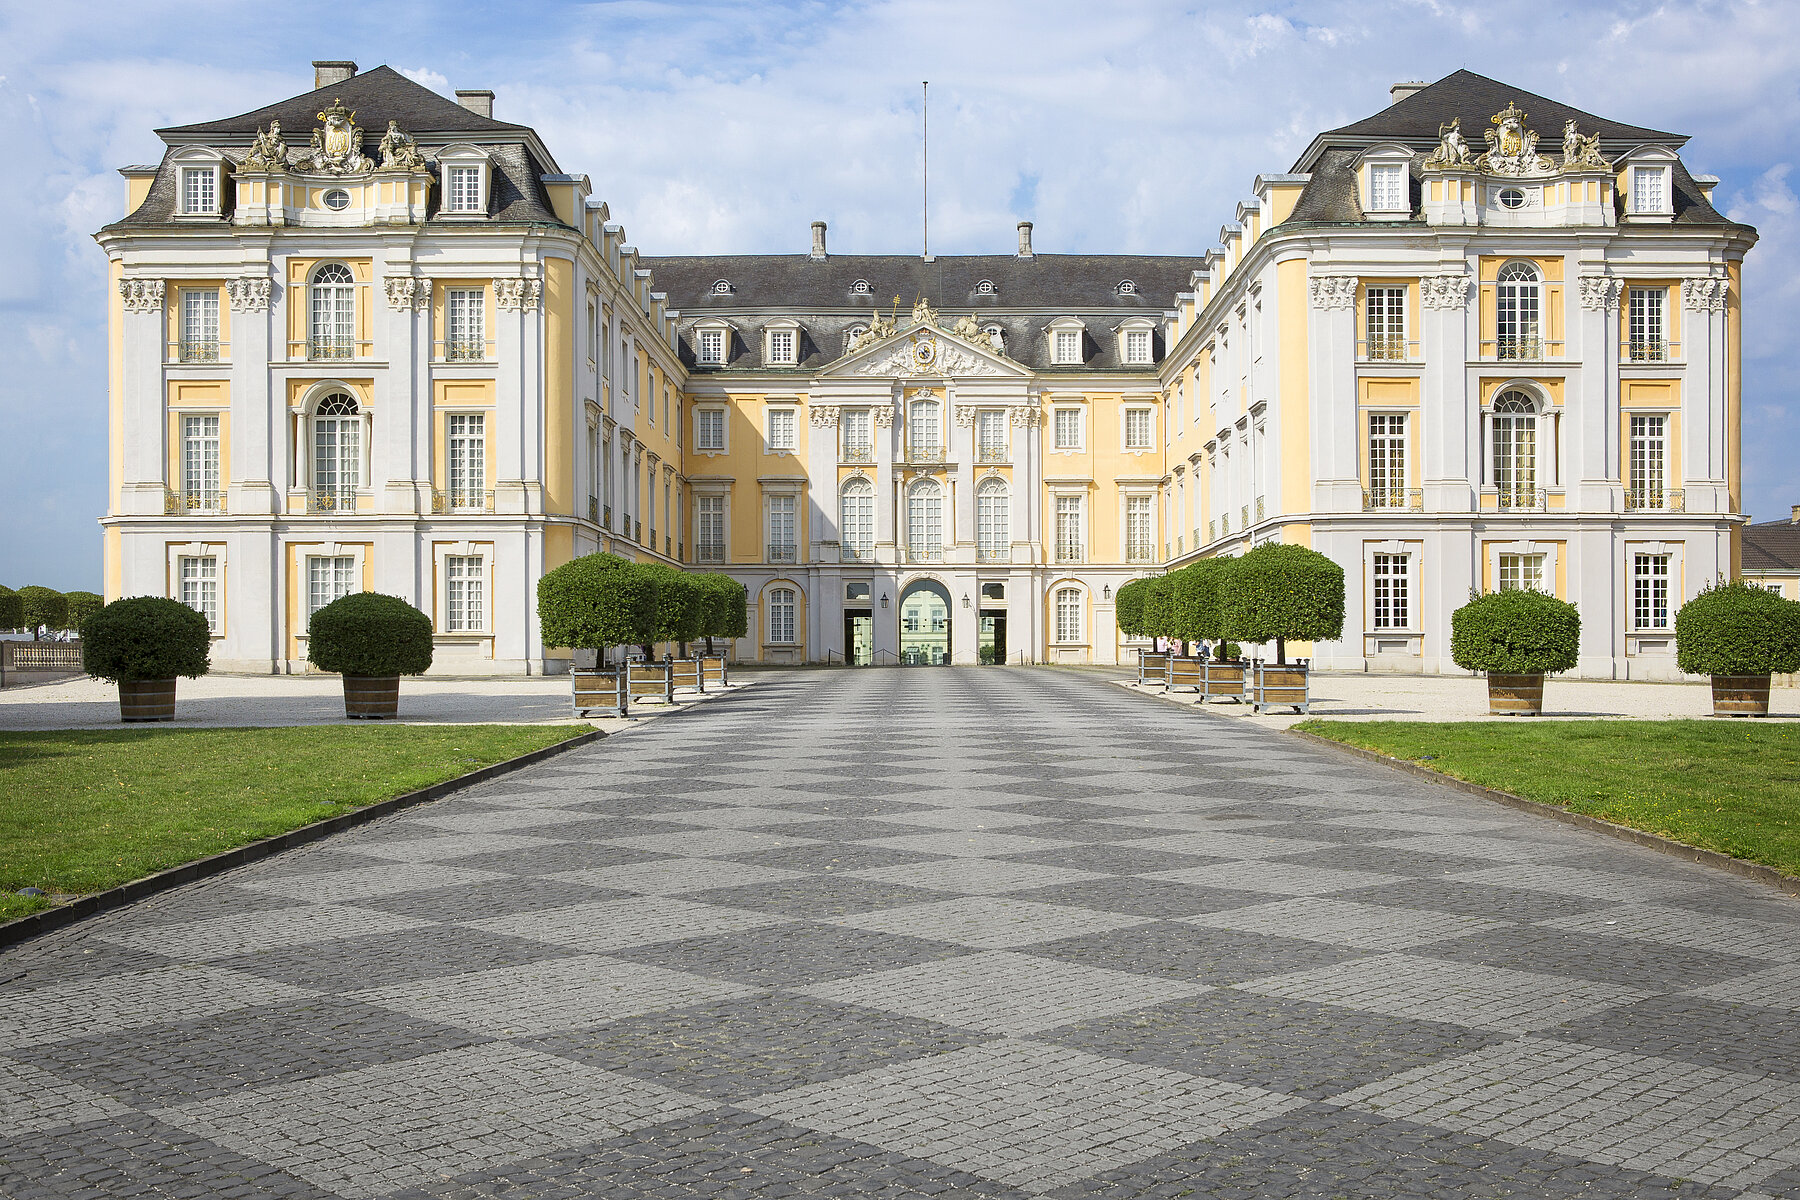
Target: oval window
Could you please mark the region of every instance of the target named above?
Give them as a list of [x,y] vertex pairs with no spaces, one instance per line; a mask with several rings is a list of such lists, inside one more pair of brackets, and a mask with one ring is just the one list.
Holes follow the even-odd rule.
[[1508,187],[1501,190],[1498,194],[1498,203],[1504,208],[1511,210],[1519,209],[1525,206],[1526,200],[1525,194],[1521,189]]
[[351,197],[347,191],[342,189],[333,189],[324,193],[323,200],[324,205],[333,210],[342,210],[348,207],[351,201]]

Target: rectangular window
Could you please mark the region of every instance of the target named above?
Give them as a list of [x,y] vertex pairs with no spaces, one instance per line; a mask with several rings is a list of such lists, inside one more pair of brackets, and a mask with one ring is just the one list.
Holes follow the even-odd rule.
[[179,362],[213,362],[219,359],[219,293],[217,289],[182,289],[181,296],[179,351]]
[[1056,640],[1060,643],[1079,643],[1082,639],[1082,593],[1077,588],[1061,588],[1056,593]]
[[1666,417],[1661,415],[1635,415],[1630,418],[1629,476],[1628,509],[1662,508],[1665,501],[1666,471]]
[[452,509],[485,509],[485,416],[480,414],[450,414],[447,418],[447,459],[450,491],[449,502]]
[[182,212],[188,214],[214,214],[218,212],[216,172],[213,167],[183,168],[181,173]]
[[1499,590],[1521,590],[1544,591],[1544,568],[1545,556],[1541,554],[1500,554],[1499,559]]
[[1670,555],[1665,554],[1635,554],[1633,558],[1633,627],[1639,630],[1663,630],[1669,628],[1668,588]]
[[1375,211],[1390,212],[1409,210],[1406,181],[1406,169],[1402,164],[1371,164],[1370,173],[1371,209]]
[[446,597],[445,606],[446,631],[480,631],[485,628],[484,559],[480,556],[466,556],[450,555],[445,558]]
[[220,627],[218,560],[216,556],[182,556],[178,561],[180,596],[181,602],[201,613],[206,619],[210,629],[216,636]]
[[1004,411],[984,410],[977,414],[976,428],[978,457],[981,462],[1003,462],[1007,460],[1007,415]]
[[1406,416],[1402,414],[1384,414],[1374,413],[1369,419],[1370,508],[1394,508],[1407,506],[1407,473]]
[[1132,408],[1125,411],[1125,441],[1127,450],[1150,450],[1152,446],[1153,431],[1152,433],[1153,417],[1152,410],[1148,409]]
[[1054,411],[1054,448],[1058,450],[1079,450],[1081,446],[1081,410],[1074,408],[1059,408]]
[[699,332],[697,346],[697,361],[703,365],[721,365],[724,361],[725,331],[718,329],[706,329]]
[[768,335],[769,343],[769,362],[773,364],[793,364],[796,360],[795,354],[796,336],[793,330],[771,330]]
[[1124,360],[1128,365],[1145,365],[1152,363],[1152,340],[1150,330],[1128,330],[1125,335]]
[[725,413],[719,409],[697,409],[695,415],[696,447],[697,451],[724,452],[724,442]]
[[720,563],[725,562],[725,530],[724,497],[715,495],[702,495],[695,498],[696,528],[696,561]]
[[840,417],[840,429],[842,461],[856,463],[873,462],[872,416],[868,409],[842,410]]
[[908,410],[908,436],[910,448],[910,456],[914,461],[931,462],[940,461],[943,456],[940,424],[937,402],[928,400],[919,400],[911,403]]
[[476,166],[450,166],[447,172],[447,185],[446,210],[454,212],[481,212],[481,169]]
[[1406,312],[1407,290],[1403,287],[1369,287],[1365,299],[1365,357],[1370,359],[1403,360],[1408,357],[1406,329]]
[[1628,356],[1631,361],[1667,361],[1669,354],[1665,334],[1665,308],[1667,293],[1664,288],[1630,288],[1628,295]]
[[796,594],[792,588],[775,588],[769,594],[769,642],[792,644],[795,640],[795,622]]
[[312,614],[334,601],[357,590],[355,583],[355,557],[349,556],[310,557],[306,558],[307,574],[307,616],[309,624]]
[[1077,330],[1058,330],[1054,336],[1054,363],[1058,365],[1075,365],[1081,362],[1081,349],[1082,333]]
[[775,563],[791,563],[796,561],[796,497],[789,495],[768,497],[768,530],[769,536],[768,561]]
[[1408,567],[1409,555],[1377,554],[1373,558],[1373,629],[1396,629],[1407,628],[1411,625]]
[[769,449],[775,451],[794,451],[797,446],[797,415],[795,410],[790,408],[770,408],[767,413]]
[[213,509],[218,507],[220,487],[220,418],[216,416],[183,416],[181,423],[182,445],[181,455],[183,500],[187,508]]
[[1056,501],[1056,547],[1057,561],[1067,563],[1077,563],[1084,561],[1084,543],[1082,513],[1082,498],[1078,496],[1057,496]]
[[450,360],[480,360],[486,357],[485,324],[485,294],[480,289],[453,289],[446,292],[446,358]]
[[1636,213],[1662,213],[1667,211],[1665,196],[1665,171],[1662,167],[1648,168],[1641,167],[1633,169],[1632,190],[1632,210]]
[[1130,496],[1126,502],[1126,529],[1127,561],[1134,563],[1154,561],[1154,520],[1152,496]]

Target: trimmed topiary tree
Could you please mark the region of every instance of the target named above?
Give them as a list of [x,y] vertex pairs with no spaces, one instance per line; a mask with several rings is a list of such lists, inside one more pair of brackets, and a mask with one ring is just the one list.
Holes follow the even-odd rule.
[[1800,604],[1744,581],[1721,581],[1704,589],[1680,608],[1675,617],[1677,664],[1683,672],[1712,676],[1763,676],[1800,671]]
[[175,600],[158,597],[134,597],[115,601],[89,616],[83,632],[82,651],[83,670],[95,678],[117,683],[201,677],[209,671],[210,629],[204,614]]
[[1160,639],[1174,638],[1174,623],[1170,606],[1171,588],[1168,575],[1149,577],[1141,581],[1143,588],[1142,612],[1140,620],[1144,636]]
[[24,623],[24,604],[17,592],[0,584],[0,629],[9,631],[21,628]]
[[1143,623],[1146,579],[1130,580],[1117,589],[1114,599],[1116,625],[1120,633],[1129,637],[1147,636]]
[[593,554],[572,560],[545,574],[537,585],[537,604],[543,644],[595,650],[603,662],[608,647],[639,644],[654,638],[658,624],[658,578],[623,558],[608,554]]
[[68,627],[79,632],[87,619],[104,607],[104,600],[100,595],[86,591],[72,591],[66,594]]
[[18,595],[23,605],[23,625],[31,630],[35,636],[40,626],[53,633],[67,628],[67,600],[63,594],[47,587],[32,585],[19,589]]
[[1332,640],[1342,635],[1345,604],[1345,580],[1342,568],[1325,555],[1298,545],[1267,543],[1252,550],[1235,560],[1222,576],[1220,636],[1237,641],[1276,643],[1278,664],[1285,665],[1285,648],[1287,640]]
[[748,591],[743,585],[723,573],[704,573],[696,577],[706,598],[704,623],[701,631],[706,641],[706,654],[714,654],[713,639],[734,639],[748,635]]
[[1222,601],[1233,559],[1212,558],[1201,560],[1167,576],[1169,593],[1165,606],[1173,636],[1185,642],[1217,640],[1223,633]]
[[[661,564],[654,564],[639,568],[653,573],[657,584],[657,615],[654,633],[649,641],[653,643],[676,643],[682,656],[686,657],[687,643],[703,636],[708,612],[708,601],[705,589],[695,576]],[[646,658],[652,656],[652,646],[645,644]]]
[[1475,672],[1519,675],[1560,673],[1576,666],[1579,648],[1580,617],[1575,605],[1531,589],[1513,589],[1474,596],[1452,614],[1451,658],[1459,666]]
[[308,625],[307,661],[321,670],[356,677],[382,678],[421,674],[430,667],[433,655],[433,633],[430,618],[401,598],[370,592],[348,594],[315,611]]

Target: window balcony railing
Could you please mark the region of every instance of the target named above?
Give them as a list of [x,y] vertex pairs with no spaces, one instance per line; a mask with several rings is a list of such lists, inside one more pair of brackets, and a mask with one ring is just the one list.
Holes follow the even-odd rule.
[[1531,361],[1561,357],[1563,342],[1544,339],[1536,336],[1509,336],[1481,342],[1482,357],[1504,361]]
[[643,533],[643,528],[641,519],[633,519],[633,537],[640,545],[644,542]]
[[696,544],[695,556],[694,561],[698,563],[723,563],[725,559],[725,546],[721,543],[711,543],[703,542]]
[[797,546],[791,543],[772,543],[767,546],[766,562],[780,564],[791,564],[797,562]]
[[223,513],[226,509],[226,493],[222,490],[213,490],[186,492],[165,489],[165,515],[180,515],[192,513]]
[[466,488],[454,488],[448,490],[432,489],[432,515],[462,513],[492,513],[494,509],[494,491]]
[[355,513],[357,506],[357,490],[353,487],[316,487],[309,489],[307,507],[308,513]]
[[675,555],[677,561],[687,561],[686,556],[685,543],[677,543]]
[[866,444],[854,444],[846,443],[841,447],[840,456],[840,462],[850,464],[868,464],[874,462],[874,450],[872,445]]
[[602,527],[610,530],[612,526],[613,514],[611,504],[604,504],[601,509],[601,517],[600,522]]
[[1143,544],[1128,545],[1126,552],[1126,562],[1130,564],[1144,564],[1156,561],[1155,549],[1153,545]]
[[597,497],[591,496],[588,499],[587,513],[590,523],[598,524],[600,519],[600,505]]
[[840,560],[844,562],[872,562],[874,558],[874,551],[872,546],[859,546],[844,542],[840,547]]
[[1247,504],[1241,506],[1241,519],[1240,528],[1247,528],[1250,523],[1250,506]]
[[943,559],[943,547],[908,547],[906,551],[906,558],[909,563],[941,563]]
[[936,464],[945,462],[944,448],[940,445],[913,445],[908,447],[907,454],[908,463],[931,464]]
[[307,359],[312,360],[346,360],[358,357],[359,342],[352,337],[315,336],[308,339],[305,345]]
[[1217,538],[1216,526],[1218,522],[1214,521],[1209,521],[1207,528],[1207,540],[1209,543]]
[[1497,494],[1497,508],[1508,510],[1542,511],[1547,508],[1547,493],[1545,489],[1520,488],[1501,488]]
[[1674,361],[1678,354],[1679,344],[1660,339],[1650,338],[1632,338],[1621,346],[1621,362],[1667,362]]
[[439,341],[436,345],[439,361],[483,361],[491,357],[490,350],[491,343],[483,339],[475,338],[458,338]]
[[1196,549],[1204,544],[1201,539],[1201,530],[1196,526],[1192,532],[1192,543]]
[[175,347],[174,360],[183,363],[215,363],[221,360],[222,343],[217,338],[182,338]]
[[1255,498],[1254,504],[1255,518],[1259,522],[1265,519],[1265,497],[1259,496]]
[[1055,549],[1055,561],[1060,564],[1080,564],[1086,561],[1084,548],[1078,545],[1060,544]]
[[977,451],[977,461],[981,463],[1005,463],[1009,461],[1009,456],[1007,448],[1003,446],[980,446]]
[[1408,339],[1401,335],[1376,335],[1359,341],[1357,351],[1359,358],[1368,361],[1408,361],[1417,357],[1418,342]]
[[665,535],[664,542],[664,555],[672,558],[674,554],[674,543],[671,535]]
[[1363,506],[1365,511],[1398,510],[1417,512],[1423,511],[1422,489],[1388,486],[1380,486],[1363,489]]
[[1685,512],[1685,489],[1650,488],[1646,489],[1627,489],[1624,494],[1624,508],[1629,511],[1660,511]]
[[1010,562],[1010,547],[978,546],[976,553],[977,562],[984,563],[993,563]]

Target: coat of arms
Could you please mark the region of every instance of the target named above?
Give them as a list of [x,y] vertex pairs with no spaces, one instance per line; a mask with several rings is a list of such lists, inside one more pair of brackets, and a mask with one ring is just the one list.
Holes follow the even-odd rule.
[[333,105],[316,114],[323,127],[313,129],[310,151],[302,163],[303,169],[334,174],[362,173],[373,165],[361,152],[363,132],[355,123],[356,113],[346,108],[334,98]]

